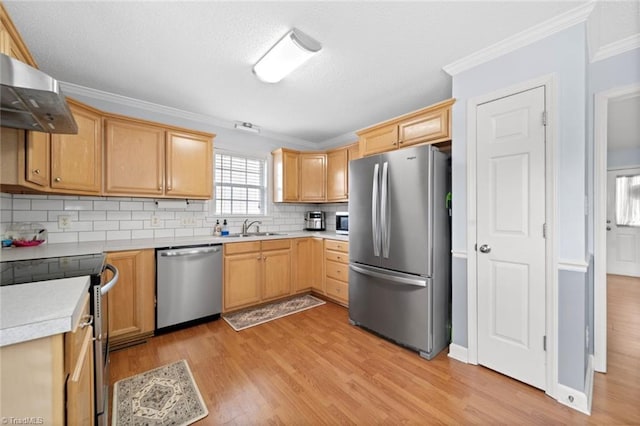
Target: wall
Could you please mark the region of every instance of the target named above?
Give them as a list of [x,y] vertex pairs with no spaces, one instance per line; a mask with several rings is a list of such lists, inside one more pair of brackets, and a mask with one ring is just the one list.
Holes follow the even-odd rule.
[[[551,74],[556,78],[557,101],[556,105],[557,139],[556,143],[557,173],[556,179],[557,189],[556,209],[557,213],[557,250],[560,263],[572,263],[585,264],[586,222],[584,213],[585,181],[585,141],[586,69],[586,29],[584,22],[547,38],[461,73],[453,77],[453,95],[457,100],[453,108],[453,252],[466,252],[467,223],[473,219],[467,217],[467,184],[466,167],[467,145],[467,100],[525,81]],[[558,369],[561,374],[563,384],[582,390],[584,386],[584,342],[566,340],[567,344],[560,348]],[[459,264],[453,271],[453,290],[454,306],[453,319],[454,343],[467,347],[466,327],[461,324],[467,323],[467,311],[459,309],[467,305],[466,273]],[[586,267],[584,272],[558,272],[558,285],[564,294],[568,293],[576,297],[562,298],[558,308],[560,312],[570,312],[586,305],[577,303],[585,299]],[[565,334],[587,327],[582,317],[560,316],[558,341],[572,338]],[[576,360],[574,354],[583,354]],[[476,253],[466,253],[470,256]]]
[[[617,169],[629,167],[635,167],[640,166],[640,147],[636,148],[633,148],[616,150],[607,152],[607,165],[608,169]],[[640,145],[640,141],[638,141],[638,145]]]

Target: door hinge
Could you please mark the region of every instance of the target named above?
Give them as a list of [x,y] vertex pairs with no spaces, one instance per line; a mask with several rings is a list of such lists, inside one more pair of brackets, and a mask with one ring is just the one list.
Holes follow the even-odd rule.
[[547,113],[548,112],[544,111],[542,113],[542,122],[543,126],[547,126]]
[[545,352],[547,348],[546,341],[546,336],[547,335],[543,336],[543,349]]
[[474,250],[477,251],[477,244],[478,243],[474,244]]
[[545,222],[543,225],[542,234],[544,239],[546,239],[547,233],[547,227]]

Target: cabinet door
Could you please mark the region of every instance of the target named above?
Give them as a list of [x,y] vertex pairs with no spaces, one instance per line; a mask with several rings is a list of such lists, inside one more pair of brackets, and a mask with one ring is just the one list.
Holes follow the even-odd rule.
[[450,108],[446,108],[430,112],[399,124],[399,143],[401,147],[407,146],[419,143],[434,142],[450,139],[449,128],[449,114]]
[[109,331],[110,341],[114,347],[139,340],[143,340],[151,335],[155,328],[155,258],[153,249],[107,253],[107,262],[115,266],[120,274],[119,281],[108,294]]
[[39,186],[48,187],[50,183],[50,135],[42,132],[27,132],[26,150],[25,157],[25,179],[30,182]]
[[161,128],[125,120],[109,119],[105,121],[105,193],[119,195],[136,195],[140,194],[151,195],[162,195],[164,188],[164,174],[165,160],[164,156],[165,144],[165,131]]
[[386,126],[375,129],[365,133],[360,134],[360,153],[365,156],[388,151],[396,149],[398,146],[398,126],[395,124],[391,124]]
[[300,201],[307,201],[318,202],[326,200],[326,154],[322,153],[300,153]]
[[312,268],[312,281],[311,286],[313,290],[318,292],[324,295],[324,273],[323,250],[323,239],[319,238],[313,238],[312,241],[311,251],[311,255],[313,259]]
[[284,151],[282,160],[283,164],[282,171],[283,201],[290,202],[294,202],[298,201],[300,196],[299,179],[299,154],[296,152]]
[[299,238],[294,240],[294,253],[292,262],[292,292],[296,293],[311,289],[313,279],[313,261],[312,250],[313,238]]
[[327,201],[344,201],[348,200],[347,174],[348,168],[348,152],[347,147],[327,152]]
[[81,425],[93,425],[95,417],[94,408],[94,356],[93,333],[93,327],[88,326],[83,329],[83,338],[80,350],[76,355],[77,361],[70,371],[66,386],[66,424],[70,426]]
[[267,300],[279,297],[285,296],[291,293],[291,251],[289,249],[285,250],[262,251],[263,271],[263,286],[262,299]]
[[360,151],[360,144],[356,142],[356,143],[347,146],[348,154],[348,161],[356,160],[357,159],[361,158]]
[[51,135],[51,188],[68,191],[72,193],[99,194],[101,190],[102,160],[102,139],[101,116],[95,112],[75,103],[69,102],[70,108],[78,125],[78,133],[74,135],[55,134]]
[[262,264],[262,257],[260,252],[253,252],[253,253],[225,256],[224,261],[224,278],[223,289],[224,311],[226,312],[232,309],[250,305],[259,302],[261,298],[260,288]]
[[182,197],[208,199],[212,198],[212,189],[213,181],[212,169],[213,141],[208,137],[185,133],[168,132],[166,144],[166,182],[165,195],[173,197]]

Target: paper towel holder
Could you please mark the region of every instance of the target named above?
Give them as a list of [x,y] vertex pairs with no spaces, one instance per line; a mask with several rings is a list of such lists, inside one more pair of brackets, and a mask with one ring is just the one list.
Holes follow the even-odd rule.
[[171,200],[155,200],[156,208],[185,209],[188,207],[190,203],[188,199],[180,200],[173,199]]

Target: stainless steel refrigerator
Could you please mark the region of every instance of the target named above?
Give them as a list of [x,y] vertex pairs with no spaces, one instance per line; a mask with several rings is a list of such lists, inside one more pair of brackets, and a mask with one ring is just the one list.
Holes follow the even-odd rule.
[[419,352],[422,357],[430,359],[448,345],[450,337],[450,227],[446,197],[449,186],[448,156],[431,146],[418,146],[351,161],[349,167],[349,237],[350,251],[349,286],[349,315],[351,323],[372,331],[399,344]]

